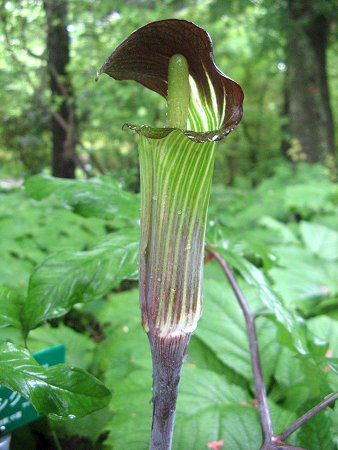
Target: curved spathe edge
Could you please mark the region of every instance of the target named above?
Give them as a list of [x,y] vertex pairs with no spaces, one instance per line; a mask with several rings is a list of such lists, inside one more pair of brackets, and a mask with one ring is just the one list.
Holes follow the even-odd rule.
[[152,139],[162,139],[166,137],[171,133],[175,131],[180,131],[189,139],[197,143],[211,142],[215,142],[219,141],[223,139],[232,132],[234,128],[236,128],[237,124],[231,128],[227,129],[221,129],[203,132],[197,132],[190,130],[185,130],[178,128],[169,128],[165,127],[161,128],[157,128],[146,125],[136,125],[127,123],[123,125],[123,129],[128,129],[137,133],[147,138]]
[[[170,57],[178,53],[184,55],[188,61],[191,96],[189,109],[188,130],[181,130],[183,134],[195,142],[218,141],[227,136],[238,124],[242,118],[244,94],[240,86],[221,72],[215,64],[211,38],[207,32],[193,23],[185,20],[169,19],[150,23],[138,29],[123,41],[109,57],[100,69],[98,75],[105,73],[117,80],[133,80],[166,98],[167,94],[167,83],[168,65]],[[157,128],[127,124],[126,127],[149,138],[160,139],[172,132],[176,128]]]

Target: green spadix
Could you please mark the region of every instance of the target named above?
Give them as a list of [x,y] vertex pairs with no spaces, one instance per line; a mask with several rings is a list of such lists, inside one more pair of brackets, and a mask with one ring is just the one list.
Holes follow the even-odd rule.
[[189,73],[188,62],[184,56],[179,54],[171,57],[169,61],[168,70],[168,83],[167,106],[167,122],[169,127],[176,128],[186,129],[188,116],[190,94]]

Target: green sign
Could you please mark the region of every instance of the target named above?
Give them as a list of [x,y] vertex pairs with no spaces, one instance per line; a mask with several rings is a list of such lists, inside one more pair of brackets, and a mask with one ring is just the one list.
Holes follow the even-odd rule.
[[[38,419],[39,416],[34,408],[29,401],[22,397],[17,393],[5,387],[0,387],[0,428],[2,432],[2,435],[10,433],[16,429],[28,424]],[[65,362],[65,349],[64,345],[58,345],[39,352],[33,355],[37,362],[41,365],[46,367]]]

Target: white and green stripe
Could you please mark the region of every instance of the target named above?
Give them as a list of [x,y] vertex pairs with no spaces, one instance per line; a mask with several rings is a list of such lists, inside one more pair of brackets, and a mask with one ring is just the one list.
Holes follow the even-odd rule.
[[[157,139],[146,136],[138,129],[140,136],[139,150],[141,181],[141,200],[140,291],[143,325],[147,332],[151,331],[162,337],[177,336],[193,332],[196,327],[202,311],[203,260],[204,254],[204,240],[206,219],[214,161],[215,143],[210,141],[199,143],[190,139],[180,130],[173,130],[167,136]],[[193,78],[189,75],[190,89],[190,97],[188,123],[188,129],[198,132],[212,131],[219,127],[225,115],[225,104],[219,112],[216,95],[209,79],[210,94],[208,103],[201,95]]]
[[181,131],[177,130],[162,139],[151,139],[141,135],[139,149],[141,176],[141,234],[140,257],[140,287],[143,324],[147,332],[152,329],[162,336],[175,336],[193,331],[201,314],[202,302],[203,261],[205,226],[213,168],[215,144],[211,142],[197,143],[187,138]]

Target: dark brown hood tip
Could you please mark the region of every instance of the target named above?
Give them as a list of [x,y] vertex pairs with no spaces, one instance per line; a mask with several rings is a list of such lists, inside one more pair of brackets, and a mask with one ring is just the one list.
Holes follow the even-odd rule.
[[[167,79],[169,59],[176,54],[182,54],[187,59],[189,66],[189,72],[196,85],[202,108],[207,108],[217,113],[218,128],[210,131],[202,131],[181,130],[187,137],[196,142],[219,141],[226,137],[238,124],[242,118],[244,94],[240,86],[221,72],[215,64],[211,38],[207,32],[193,23],[185,20],[169,19],[150,23],[138,29],[123,41],[109,57],[98,72],[98,76],[105,73],[117,80],[133,80],[166,98],[167,94]],[[168,135],[175,128],[156,128],[126,124],[127,127],[149,138],[160,139]]]

